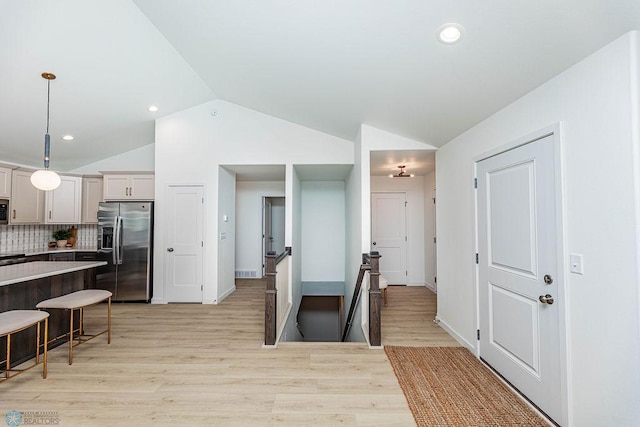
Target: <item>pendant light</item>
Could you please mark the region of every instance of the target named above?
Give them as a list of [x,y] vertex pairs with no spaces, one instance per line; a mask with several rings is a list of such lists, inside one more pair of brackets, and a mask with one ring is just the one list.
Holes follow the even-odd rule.
[[47,120],[44,149],[44,169],[36,170],[31,176],[31,183],[37,188],[41,190],[47,191],[56,189],[60,185],[61,181],[60,176],[55,171],[49,170],[50,156],[50,146],[49,123],[50,89],[50,82],[56,78],[55,74],[44,72],[46,73],[42,73],[42,77],[47,80]]

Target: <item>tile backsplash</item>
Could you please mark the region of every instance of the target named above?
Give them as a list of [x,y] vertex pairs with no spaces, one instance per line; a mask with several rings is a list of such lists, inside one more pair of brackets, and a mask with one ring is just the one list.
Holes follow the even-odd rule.
[[[35,224],[31,225],[0,225],[0,253],[25,252],[48,248],[48,242],[52,241],[52,234],[55,230],[71,228],[72,225],[50,225]],[[78,229],[76,246],[95,246],[97,243],[97,225],[93,224],[80,224],[74,226]]]

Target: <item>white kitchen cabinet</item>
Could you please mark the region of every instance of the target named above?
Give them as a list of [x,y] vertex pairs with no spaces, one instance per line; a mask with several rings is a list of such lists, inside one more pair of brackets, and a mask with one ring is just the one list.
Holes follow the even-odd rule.
[[30,180],[32,171],[13,170],[11,181],[10,224],[21,224],[40,223],[44,222],[45,192],[34,187]]
[[0,197],[5,198],[10,198],[11,194],[11,180],[12,172],[10,168],[0,167]]
[[61,175],[61,183],[59,187],[54,190],[47,191],[45,196],[46,204],[45,224],[76,224],[80,223],[81,216],[82,188],[82,177],[67,176]]
[[154,200],[155,192],[155,183],[153,174],[105,174],[103,182],[103,196],[105,201],[110,200]]
[[82,182],[82,223],[87,224],[98,223],[98,215],[99,203],[103,201],[103,177],[83,177]]

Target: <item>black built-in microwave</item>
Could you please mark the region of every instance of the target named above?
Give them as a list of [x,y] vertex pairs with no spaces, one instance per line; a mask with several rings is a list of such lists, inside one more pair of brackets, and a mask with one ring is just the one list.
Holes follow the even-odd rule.
[[9,200],[7,199],[0,199],[0,225],[3,224],[8,224],[9,216]]

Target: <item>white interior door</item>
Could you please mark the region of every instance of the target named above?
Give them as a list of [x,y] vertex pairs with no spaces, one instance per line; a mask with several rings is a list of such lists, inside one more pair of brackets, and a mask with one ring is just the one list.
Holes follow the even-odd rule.
[[380,265],[380,272],[387,280],[389,284],[407,284],[407,246],[406,223],[406,193],[390,193],[372,193],[371,197],[372,203],[372,251],[377,251],[381,254]]
[[560,344],[557,263],[556,203],[553,136],[549,136],[482,161],[477,164],[478,190],[479,286],[480,332],[480,356],[551,418],[560,422],[562,412],[560,374]]
[[167,227],[165,233],[165,283],[168,302],[202,302],[203,296],[203,188],[199,186],[167,186]]

